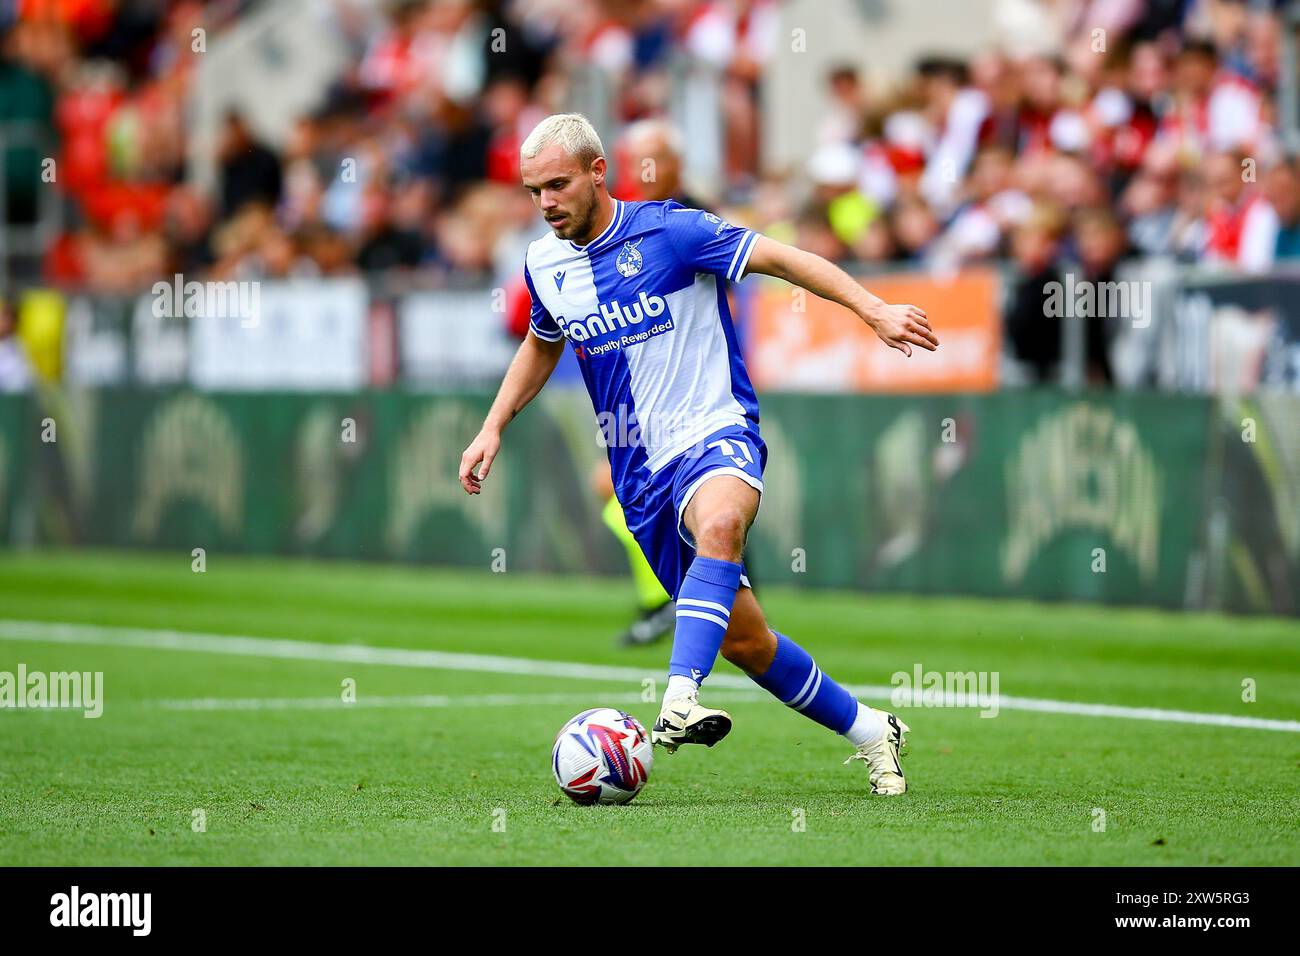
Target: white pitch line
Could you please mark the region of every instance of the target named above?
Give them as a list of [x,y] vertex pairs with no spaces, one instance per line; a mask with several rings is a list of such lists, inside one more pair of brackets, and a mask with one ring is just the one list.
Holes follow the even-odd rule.
[[[657,676],[657,672],[620,666],[592,665],[500,656],[391,648],[354,644],[338,644],[194,632],[53,622],[0,620],[0,639],[83,645],[95,645],[371,665],[571,678],[584,680],[631,681],[638,683],[646,677]],[[754,685],[749,680],[731,674],[709,679],[713,685],[752,690]]]
[[[584,664],[511,657],[327,643],[218,634],[69,623],[0,619],[0,640],[123,647],[257,657],[549,677],[616,682],[640,682],[649,675],[643,670],[629,667]],[[999,695],[997,706],[1001,709],[1300,733],[1300,721],[1016,697]],[[718,674],[709,676],[710,687],[753,690],[753,682],[736,675]],[[895,688],[882,685],[853,685],[848,688],[857,696],[888,701]]]
[[[338,710],[386,708],[439,708],[491,706],[527,706],[591,701],[591,694],[574,692],[545,694],[496,694],[451,696],[435,695],[363,695],[350,704],[339,697],[295,698],[223,698],[171,699],[143,701],[144,705],[179,711]],[[622,692],[601,695],[601,701],[607,703],[630,704],[644,703],[639,692]],[[732,701],[741,700],[758,700],[767,695],[759,692],[720,691],[713,699]]]
[[1082,716],[1105,717],[1140,720],[1280,731],[1300,733],[1300,721],[1271,719],[1154,708],[1082,703],[999,695],[997,702],[998,708]]

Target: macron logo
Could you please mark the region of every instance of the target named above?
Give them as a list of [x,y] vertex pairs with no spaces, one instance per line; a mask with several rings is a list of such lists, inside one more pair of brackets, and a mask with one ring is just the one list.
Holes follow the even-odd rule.
[[555,282],[557,291],[562,291],[562,287],[566,274],[566,270],[556,271],[553,277]]

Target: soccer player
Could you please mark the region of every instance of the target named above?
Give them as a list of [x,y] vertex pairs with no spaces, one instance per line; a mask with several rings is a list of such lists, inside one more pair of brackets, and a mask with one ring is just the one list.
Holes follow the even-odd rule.
[[821,670],[802,646],[769,628],[740,562],[746,536],[759,507],[767,451],[759,432],[759,408],[736,343],[723,284],[754,272],[780,277],[852,310],[887,344],[909,356],[913,347],[933,350],[939,345],[924,312],[915,306],[886,304],[829,261],[674,202],[622,202],[608,195],[603,145],[589,122],[578,114],[556,114],[540,122],[521,145],[521,179],[552,231],[528,247],[524,274],[533,302],[529,333],[519,348],[480,431],[461,456],[459,479],[468,494],[478,494],[499,451],[503,429],[544,387],[567,341],[574,349],[606,440],[615,486],[630,528],[677,607],[668,683],[652,739],[671,753],[682,744],[714,745],[732,729],[730,714],[703,706],[697,696],[719,653],[784,703],[849,740],[867,767],[873,794],[900,795],[907,789],[899,758],[907,728],[894,715],[865,706]]
[[[651,118],[637,121],[625,129],[616,148],[619,166],[623,169],[623,183],[641,199],[655,201],[674,200],[682,206],[703,209],[703,204],[686,192],[683,181],[683,147],[681,132],[664,118]],[[619,643],[628,646],[654,643],[672,632],[675,624],[675,606],[626,523],[624,512],[615,491],[609,459],[600,460],[592,476],[592,487],[605,504],[601,512],[602,520],[625,547],[641,610],[638,617],[619,638]]]

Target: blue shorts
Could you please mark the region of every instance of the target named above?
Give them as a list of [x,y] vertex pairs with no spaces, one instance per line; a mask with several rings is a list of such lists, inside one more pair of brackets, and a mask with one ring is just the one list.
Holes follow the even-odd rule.
[[[675,599],[695,554],[694,542],[681,519],[692,497],[705,480],[717,475],[731,475],[742,479],[762,493],[763,489],[762,474],[766,464],[767,450],[755,423],[744,426],[728,426],[711,434],[652,474],[635,499],[623,505],[628,529],[632,532],[665,590]],[[742,574],[742,586],[748,586],[747,577]]]

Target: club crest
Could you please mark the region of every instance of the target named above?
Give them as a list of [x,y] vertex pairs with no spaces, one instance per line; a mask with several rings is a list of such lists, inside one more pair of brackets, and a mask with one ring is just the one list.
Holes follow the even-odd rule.
[[631,277],[640,271],[644,262],[642,255],[637,248],[643,239],[638,239],[635,243],[630,241],[625,242],[616,259],[616,269],[624,277]]

